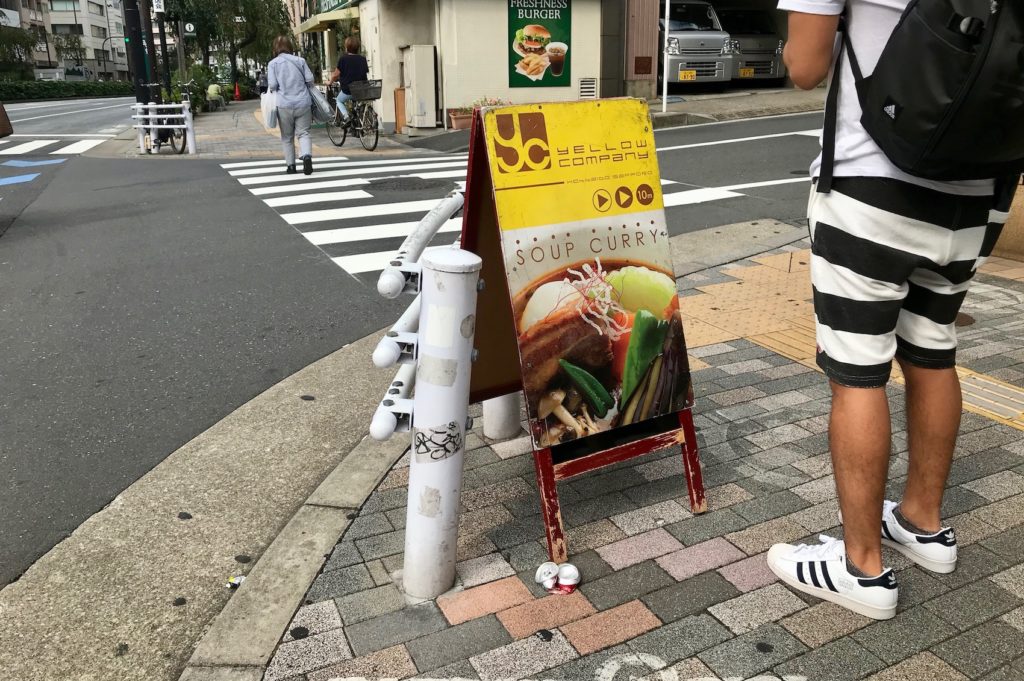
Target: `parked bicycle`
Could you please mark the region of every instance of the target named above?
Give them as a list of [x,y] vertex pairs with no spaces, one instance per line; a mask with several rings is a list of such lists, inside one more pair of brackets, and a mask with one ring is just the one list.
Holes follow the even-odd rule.
[[351,83],[348,88],[353,99],[341,105],[348,107],[348,118],[344,116],[339,109],[336,97],[341,88],[336,84],[331,86],[331,98],[334,103],[331,119],[326,123],[328,135],[334,145],[339,147],[344,144],[349,134],[358,138],[366,151],[372,151],[376,148],[379,138],[379,119],[372,102],[381,98],[382,85],[380,80],[367,80],[369,81]]
[[[158,128],[154,134],[150,133],[150,143],[155,153],[159,153],[162,146],[167,143],[174,153],[179,155],[184,153],[187,148],[187,134],[180,117],[159,117],[155,119],[155,124],[161,126],[178,125],[174,129],[164,128]],[[186,83],[176,83],[181,90],[182,102],[191,107],[190,95],[190,89],[195,83],[194,79]],[[146,87],[162,89],[163,83],[143,83]]]

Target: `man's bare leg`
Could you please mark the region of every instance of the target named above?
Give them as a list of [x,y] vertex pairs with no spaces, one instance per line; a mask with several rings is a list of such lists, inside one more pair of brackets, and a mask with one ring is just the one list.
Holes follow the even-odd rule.
[[915,526],[927,532],[937,532],[941,527],[941,504],[951,465],[962,412],[962,393],[955,369],[930,369],[918,367],[898,359],[906,380],[906,394],[909,453],[909,468],[906,488],[899,509],[903,516]]
[[851,388],[831,382],[833,396],[829,433],[832,459],[844,527],[844,536],[847,555],[854,565],[868,575],[876,575],[882,573],[881,542],[881,519],[891,446],[891,427],[887,396],[884,388]]

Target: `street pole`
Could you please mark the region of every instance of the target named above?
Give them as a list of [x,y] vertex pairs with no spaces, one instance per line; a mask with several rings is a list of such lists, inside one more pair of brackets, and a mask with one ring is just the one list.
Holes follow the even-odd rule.
[[[153,42],[153,30],[149,0],[138,0],[139,7],[143,30],[145,34],[145,41],[146,53],[148,58],[147,73],[148,82],[154,83],[158,82],[158,78],[156,64],[156,55],[155,46]],[[162,101],[159,88],[157,88],[156,93],[153,95],[151,100],[161,104]]]
[[671,23],[670,18],[670,0],[665,0],[664,36],[663,45],[663,66],[662,113],[667,112],[668,80],[669,65],[668,44],[669,32]]
[[148,80],[148,69],[146,65],[145,50],[143,44],[142,25],[138,0],[124,0],[123,7],[125,34],[128,39],[128,52],[137,103],[148,104],[150,100],[148,88],[144,85]]
[[[106,7],[104,13],[107,26],[107,31],[106,36],[108,39],[111,35],[109,16],[110,9],[114,6],[112,2],[106,2]],[[107,71],[107,55],[105,50],[103,50],[104,67],[104,71]],[[116,61],[113,57],[112,42],[111,44],[111,60],[115,65],[115,71],[116,69]]]
[[157,12],[157,19],[163,67],[164,85],[169,94],[171,91],[171,80],[169,59],[167,49],[165,27],[163,12]]
[[178,69],[179,77],[183,80],[188,80],[185,70],[185,32],[185,24],[184,19],[179,19],[177,26],[177,37],[176,42],[178,65]]

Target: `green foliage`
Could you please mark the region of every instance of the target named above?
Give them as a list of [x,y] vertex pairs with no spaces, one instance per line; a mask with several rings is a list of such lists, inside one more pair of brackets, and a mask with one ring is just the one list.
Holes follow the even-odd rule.
[[212,70],[201,65],[197,64],[190,67],[183,76],[178,70],[174,72],[171,79],[174,89],[171,94],[173,101],[180,102],[181,98],[179,82],[195,81],[190,88],[191,109],[194,115],[204,111],[207,103],[207,89],[210,83],[215,82],[215,75]]
[[33,81],[0,81],[0,101],[67,98],[72,97],[117,96],[132,95],[134,91],[132,83],[125,81]]
[[34,48],[39,38],[31,31],[16,27],[0,26],[0,64],[22,64],[31,62]]
[[82,43],[81,36],[77,34],[53,34],[53,40],[54,46],[58,60],[74,65],[81,64],[85,61],[86,53]]

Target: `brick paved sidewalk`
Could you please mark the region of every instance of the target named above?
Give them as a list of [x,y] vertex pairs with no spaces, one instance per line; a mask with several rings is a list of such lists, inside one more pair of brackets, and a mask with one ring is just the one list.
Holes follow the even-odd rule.
[[[767,569],[763,554],[774,541],[815,541],[819,532],[841,537],[827,439],[828,385],[809,360],[806,330],[810,313],[805,243],[760,257],[689,275],[681,280],[696,396],[695,414],[710,511],[696,518],[689,513],[678,451],[668,450],[559,484],[571,556],[584,577],[580,590],[571,596],[546,596],[533,581],[534,569],[547,558],[528,438],[489,445],[476,433],[469,435],[459,544],[458,589],[432,602],[408,606],[394,580],[402,566],[408,464],[400,462],[365,504],[317,578],[274,657],[265,678],[316,681],[338,678],[596,679],[647,677],[657,679],[804,677],[813,680],[1024,680],[1024,432],[979,407],[965,414],[943,513],[959,534],[960,566],[950,575],[932,575],[890,551],[886,561],[898,569],[901,605],[893,621],[875,622],[787,588]],[[963,310],[974,322],[961,330],[963,371],[995,376],[1012,392],[1024,387],[1024,304],[1024,264],[996,259],[986,267]],[[889,495],[898,499],[908,464],[901,385],[890,385],[894,433]]]

